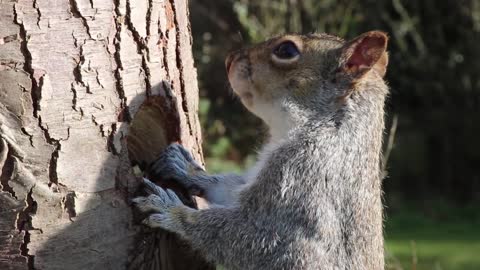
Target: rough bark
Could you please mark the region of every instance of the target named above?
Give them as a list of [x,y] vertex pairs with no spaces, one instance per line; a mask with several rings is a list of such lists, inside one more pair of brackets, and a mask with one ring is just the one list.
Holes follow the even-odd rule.
[[[209,268],[204,262],[187,251],[172,235],[164,233],[146,234],[133,221],[128,199],[137,188],[138,179],[131,165],[149,163],[169,142],[178,141],[190,148],[196,157],[202,161],[200,128],[197,117],[198,93],[191,49],[191,38],[186,0],[134,0],[19,0],[0,2],[0,269],[127,269],[182,269]],[[192,257],[179,268],[177,261],[187,253]]]

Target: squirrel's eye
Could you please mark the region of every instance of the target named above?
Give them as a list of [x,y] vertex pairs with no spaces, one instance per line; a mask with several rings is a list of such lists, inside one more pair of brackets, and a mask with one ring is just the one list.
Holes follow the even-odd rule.
[[296,45],[291,41],[286,41],[282,43],[281,42],[278,46],[277,45],[273,51],[273,54],[280,59],[282,59],[286,60],[291,59],[297,57],[300,53]]

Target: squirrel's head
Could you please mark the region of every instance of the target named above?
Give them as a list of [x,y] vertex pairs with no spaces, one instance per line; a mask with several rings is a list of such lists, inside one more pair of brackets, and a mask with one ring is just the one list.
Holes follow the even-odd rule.
[[296,35],[292,34],[276,37],[252,47],[233,52],[226,58],[226,68],[231,86],[246,107],[269,124],[275,119],[280,118],[302,117],[310,114],[321,115],[330,115],[348,104],[351,96],[369,86],[379,85],[386,89],[383,79],[388,61],[388,56],[386,50],[388,38],[385,33],[378,31],[370,31],[346,42],[340,38],[331,35],[323,34]]

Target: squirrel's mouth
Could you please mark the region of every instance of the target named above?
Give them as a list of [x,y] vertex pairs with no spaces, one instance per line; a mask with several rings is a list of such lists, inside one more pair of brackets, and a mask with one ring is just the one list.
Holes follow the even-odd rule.
[[243,99],[246,100],[252,100],[253,98],[253,94],[250,92],[249,91],[242,93],[238,94],[239,97],[243,100]]
[[235,95],[239,97],[242,102],[247,108],[253,106],[254,94],[246,87],[245,83],[249,83],[243,80],[239,81],[232,80],[230,83],[231,88],[235,94]]
[[240,98],[246,107],[251,107],[253,104],[253,94],[251,92],[247,91],[246,92],[237,94]]

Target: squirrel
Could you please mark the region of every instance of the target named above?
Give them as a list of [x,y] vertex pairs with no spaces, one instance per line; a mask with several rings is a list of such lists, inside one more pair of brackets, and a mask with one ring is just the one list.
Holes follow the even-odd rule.
[[233,52],[226,58],[226,68],[230,84],[246,108],[262,119],[269,126],[271,135],[269,140],[259,153],[257,163],[243,175],[208,175],[184,147],[178,144],[168,146],[151,168],[154,174],[173,179],[188,189],[200,191],[211,204],[209,208],[198,210],[184,206],[173,191],[162,189],[144,178],[149,196],[132,199],[140,210],[150,214],[143,222],[152,228],[161,228],[177,234],[210,260],[229,269],[362,269],[369,270],[384,269],[382,222],[381,162],[382,136],[384,128],[384,102],[388,93],[388,88],[383,78],[388,64],[387,35],[380,31],[369,31],[349,41],[327,34],[288,34],[276,37],[252,47]]

